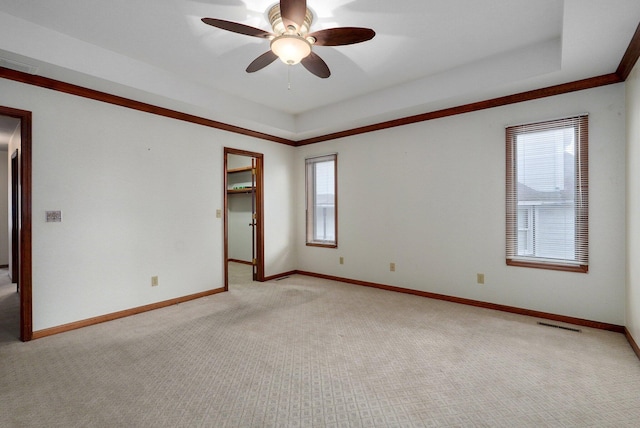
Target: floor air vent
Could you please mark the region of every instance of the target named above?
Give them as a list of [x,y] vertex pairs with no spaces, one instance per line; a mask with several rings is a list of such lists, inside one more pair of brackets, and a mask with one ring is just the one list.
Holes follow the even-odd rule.
[[551,327],[566,330],[580,333],[581,331],[580,329],[563,326],[553,324],[542,322],[540,322],[536,323],[542,326]]

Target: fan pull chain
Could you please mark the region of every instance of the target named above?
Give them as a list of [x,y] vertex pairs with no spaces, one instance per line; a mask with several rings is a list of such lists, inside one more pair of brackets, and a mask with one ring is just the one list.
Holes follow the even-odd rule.
[[288,74],[288,90],[291,90],[291,65],[289,65],[287,66]]

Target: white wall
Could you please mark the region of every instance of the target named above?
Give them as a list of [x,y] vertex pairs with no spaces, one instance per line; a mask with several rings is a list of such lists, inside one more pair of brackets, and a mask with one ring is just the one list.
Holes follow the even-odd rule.
[[[303,239],[298,239],[299,269],[307,271],[431,292],[622,325],[625,320],[625,178],[624,83],[360,135],[299,148],[296,154],[297,199],[301,205],[298,210],[298,236],[304,238],[304,157],[338,152],[338,187],[339,249],[305,247]],[[590,112],[590,268],[588,274],[573,273],[505,266],[505,126],[573,115]],[[476,273],[485,273],[486,285],[476,285]],[[396,272],[389,272],[389,262],[396,262]],[[344,257],[345,265],[339,265],[339,256]]]
[[[265,153],[265,224],[265,255],[266,275],[272,275],[295,268],[296,260],[290,249],[295,231],[291,221],[294,211],[290,198],[293,148],[247,137],[0,79],[3,106],[33,111],[33,322],[35,331],[71,322],[216,288],[223,287],[223,223],[214,213],[223,206],[223,146]],[[63,223],[45,223],[46,210],[62,210]],[[152,275],[159,275],[159,287],[151,287]]]
[[640,344],[640,200],[640,63],[637,63],[626,81],[627,133],[627,204],[626,208],[627,218],[627,311],[626,326],[636,342]]
[[[264,153],[265,185],[265,276],[298,269],[618,324],[625,324],[625,84],[620,84],[371,133],[294,149],[290,147],[165,118],[0,79],[3,106],[33,111],[33,295],[34,331],[121,310],[223,286],[222,221],[214,216],[223,203],[223,146]],[[590,272],[585,275],[505,266],[504,256],[504,126],[559,117],[590,112]],[[304,246],[304,157],[335,152],[339,154],[339,249]],[[638,338],[638,282],[630,271],[629,289],[637,292],[629,306],[629,322]],[[45,210],[63,210],[63,223],[44,222]],[[637,93],[637,69],[627,85]],[[476,272],[486,274],[486,285],[476,285]],[[151,288],[150,276],[159,275],[160,286]],[[389,273],[389,262],[396,262],[397,272]],[[345,257],[345,265],[338,265],[339,256]],[[639,146],[630,140],[630,150]]]

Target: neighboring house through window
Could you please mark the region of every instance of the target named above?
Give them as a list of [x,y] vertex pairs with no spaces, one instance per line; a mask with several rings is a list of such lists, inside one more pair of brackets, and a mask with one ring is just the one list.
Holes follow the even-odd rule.
[[588,115],[581,115],[576,117],[510,127],[506,129],[507,185],[506,218],[507,234],[507,264],[511,265],[584,272],[588,271]]

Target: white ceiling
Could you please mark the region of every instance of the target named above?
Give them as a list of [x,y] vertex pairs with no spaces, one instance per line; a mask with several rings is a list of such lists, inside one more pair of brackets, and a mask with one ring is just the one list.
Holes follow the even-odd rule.
[[271,30],[265,13],[275,0],[0,0],[0,65],[8,66],[6,60],[36,67],[38,74],[266,133],[297,140],[481,100],[615,72],[640,20],[640,0],[306,0],[315,17],[311,30],[345,26],[371,27],[377,33],[373,40],[355,45],[335,47],[313,47],[333,71],[329,79],[319,79],[300,66],[289,67],[278,61],[251,75],[243,70],[256,57],[268,50],[268,40],[231,33],[201,23],[200,17],[214,17]]

